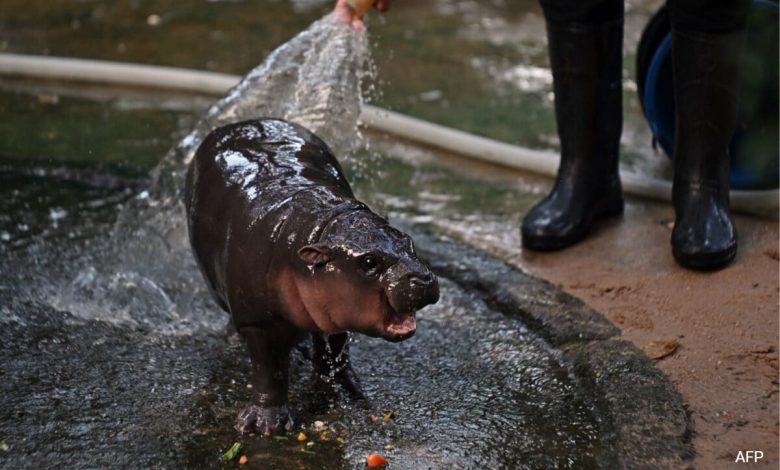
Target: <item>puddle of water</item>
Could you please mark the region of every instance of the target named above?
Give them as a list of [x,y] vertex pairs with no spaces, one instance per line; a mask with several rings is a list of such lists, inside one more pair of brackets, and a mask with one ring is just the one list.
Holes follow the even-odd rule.
[[[156,466],[182,465],[203,468],[233,467],[219,458],[234,442],[240,442],[252,468],[363,468],[366,455],[379,450],[396,468],[467,467],[506,468],[610,468],[611,452],[601,441],[598,422],[588,401],[557,352],[520,323],[494,311],[450,281],[442,279],[442,302],[420,312],[418,335],[398,345],[355,335],[351,346],[354,365],[368,397],[364,402],[328,401],[313,388],[312,369],[300,353],[292,356],[291,402],[297,425],[295,431],[281,440],[238,434],[232,427],[236,413],[250,398],[248,361],[242,349],[229,350],[223,337],[208,332],[166,336],[156,327],[87,321],[54,310],[9,288],[15,276],[3,274],[0,289],[4,379],[2,389],[7,402],[0,419],[0,435],[13,450],[0,456],[0,462],[40,464],[53,460],[77,466],[123,462]],[[54,242],[37,259],[56,270],[63,248],[74,244]],[[15,279],[43,287],[37,273],[17,269]],[[327,443],[313,427],[316,420],[326,422],[329,434]],[[315,442],[311,447],[294,439],[299,431]],[[11,251],[10,261],[21,266],[19,258]],[[393,417],[385,420],[381,413],[393,410]]]
[[87,93],[86,97],[95,99],[73,98],[57,93],[58,89],[45,89],[15,90],[16,83],[2,82],[6,90],[0,93],[0,113],[5,116],[14,116],[14,119],[5,119],[0,122],[0,156],[13,160],[66,163],[95,167],[113,165],[112,172],[119,172],[123,168],[135,176],[143,175],[160,160],[182,129],[193,124],[188,113],[162,108],[157,104],[152,112],[139,109],[122,109],[123,100],[115,97],[100,99]]
[[[600,442],[597,423],[586,401],[557,354],[545,342],[527,331],[524,325],[490,309],[446,279],[442,284],[442,302],[421,312],[419,335],[398,345],[355,335],[351,346],[354,364],[367,394],[367,401],[333,403],[326,409],[311,388],[311,368],[299,357],[294,360],[291,399],[300,423],[294,432],[283,440],[225,435],[224,429],[232,422],[237,402],[247,401],[250,393],[242,385],[249,380],[246,374],[234,383],[236,376],[220,374],[220,380],[214,381],[197,406],[207,410],[221,409],[213,418],[221,425],[204,429],[188,451],[207,456],[232,445],[232,439],[242,443],[250,462],[258,468],[291,468],[320,461],[323,467],[364,468],[365,457],[372,452],[382,452],[395,468],[585,468],[606,464],[610,455]],[[312,430],[315,419],[326,423],[328,441],[322,441],[322,431]],[[298,443],[296,435],[303,431],[308,441]],[[336,436],[344,439],[341,444],[335,442]]]

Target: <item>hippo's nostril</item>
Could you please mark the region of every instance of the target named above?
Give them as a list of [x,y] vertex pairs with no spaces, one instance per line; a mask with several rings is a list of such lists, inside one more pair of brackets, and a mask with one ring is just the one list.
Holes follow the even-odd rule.
[[425,273],[423,274],[411,274],[409,277],[409,284],[414,287],[424,287],[426,288],[431,286],[435,282],[432,273]]

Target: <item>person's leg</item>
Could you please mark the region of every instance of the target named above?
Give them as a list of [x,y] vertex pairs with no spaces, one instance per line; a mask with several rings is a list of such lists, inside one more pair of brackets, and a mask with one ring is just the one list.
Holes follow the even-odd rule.
[[622,129],[622,50],[624,5],[622,0],[580,1],[541,0],[547,25],[549,53],[554,82],[555,112],[561,147],[561,159],[555,185],[550,194],[529,211],[522,223],[522,240],[525,247],[537,250],[555,250],[569,246],[585,238],[595,221],[600,218],[621,214],[623,210],[623,195],[618,170],[619,142]]
[[737,235],[729,212],[729,159],[728,148],[736,123],[740,56],[742,49],[750,0],[669,0],[668,4],[672,26],[672,48],[676,118],[674,157],[673,203],[675,208],[676,219],[671,239],[673,255],[682,266],[697,269],[714,269],[724,266],[734,259],[737,249]]

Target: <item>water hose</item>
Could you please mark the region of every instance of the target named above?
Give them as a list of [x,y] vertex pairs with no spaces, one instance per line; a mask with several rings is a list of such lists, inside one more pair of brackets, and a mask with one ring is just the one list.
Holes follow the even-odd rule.
[[[145,65],[92,60],[9,54],[0,54],[0,75],[135,86],[221,95],[238,83],[241,77],[233,75],[161,66]],[[516,169],[549,176],[556,175],[558,163],[557,153],[526,148],[475,135],[369,105],[363,105],[360,121],[370,128],[467,157]],[[774,190],[731,190],[731,207],[734,211],[763,216],[777,217],[780,191]],[[671,201],[671,181],[645,176],[622,170],[621,177],[626,194],[667,202]]]

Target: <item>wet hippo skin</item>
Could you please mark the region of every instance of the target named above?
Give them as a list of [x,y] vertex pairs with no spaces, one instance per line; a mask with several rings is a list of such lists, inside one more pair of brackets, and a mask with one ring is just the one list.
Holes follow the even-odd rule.
[[271,434],[292,427],[287,398],[289,352],[311,333],[315,370],[334,377],[350,394],[360,396],[360,389],[349,362],[347,331],[353,331],[398,342],[415,334],[415,311],[438,300],[439,292],[436,276],[416,257],[412,240],[355,198],[336,159],[323,141],[300,125],[276,119],[259,119],[228,125],[210,133],[196,152],[187,175],[185,200],[190,240],[197,262],[217,303],[232,316],[232,323],[247,343],[253,370],[253,403],[238,415],[237,429]]

